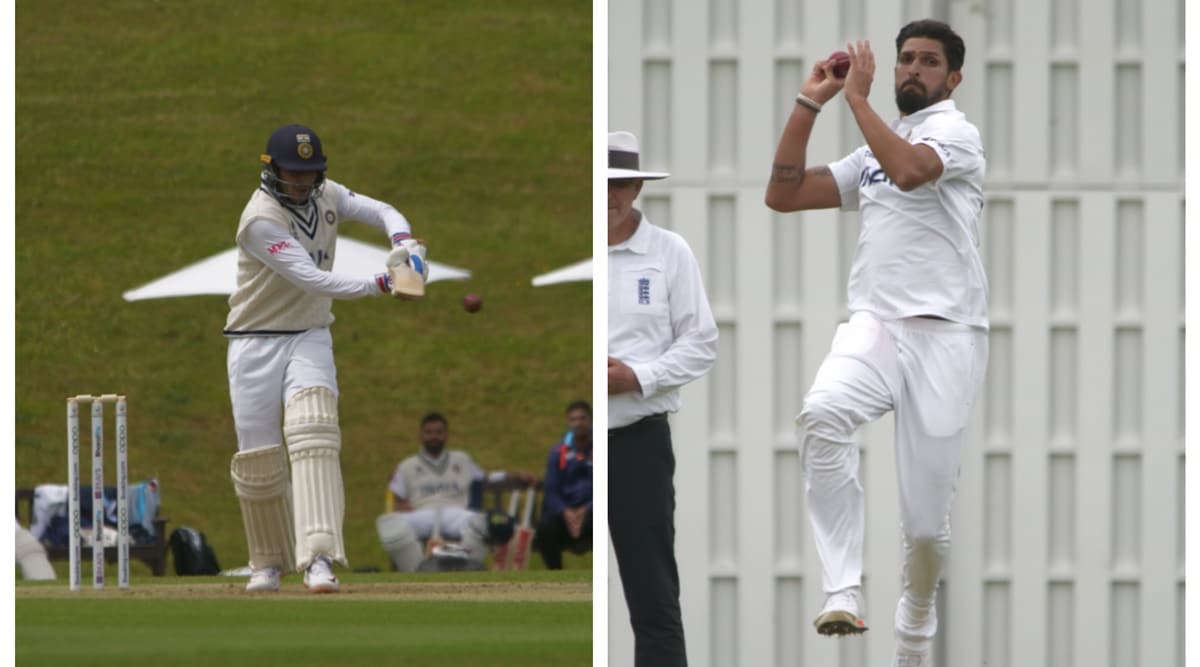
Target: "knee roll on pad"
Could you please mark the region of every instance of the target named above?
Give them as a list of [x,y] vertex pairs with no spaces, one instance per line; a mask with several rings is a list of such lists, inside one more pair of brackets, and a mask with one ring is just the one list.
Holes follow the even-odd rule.
[[315,557],[322,555],[347,566],[342,533],[344,513],[344,490],[339,461],[340,433],[337,417],[337,398],[326,386],[302,389],[290,399],[285,407],[284,434],[292,467],[295,535],[296,539],[295,562],[297,570],[305,570]]
[[388,513],[379,516],[376,521],[376,526],[382,546],[399,572],[415,572],[423,559],[423,550],[416,533],[403,513]]
[[252,568],[259,569],[273,567],[289,572],[295,563],[292,505],[286,453],[280,444],[239,452],[231,460],[231,476],[240,504]]

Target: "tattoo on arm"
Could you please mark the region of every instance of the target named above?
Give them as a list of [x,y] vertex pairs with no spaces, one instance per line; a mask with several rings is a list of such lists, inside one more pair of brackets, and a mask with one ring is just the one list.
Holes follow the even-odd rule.
[[771,181],[775,183],[789,183],[798,184],[804,180],[805,174],[803,168],[795,164],[777,164],[773,164]]
[[[804,181],[807,174],[805,170],[796,165],[774,164],[773,167],[771,181],[777,183],[790,183],[798,185]],[[811,173],[818,176],[833,175],[828,166],[823,165],[810,169]]]

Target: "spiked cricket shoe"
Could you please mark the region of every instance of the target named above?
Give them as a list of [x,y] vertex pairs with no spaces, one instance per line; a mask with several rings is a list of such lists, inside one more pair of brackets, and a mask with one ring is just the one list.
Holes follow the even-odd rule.
[[280,587],[281,571],[277,568],[269,567],[265,568],[252,570],[250,577],[245,590],[250,593],[259,592],[271,592],[278,591]]
[[850,587],[836,592],[829,595],[821,612],[813,623],[820,635],[835,636],[858,635],[868,630],[867,624],[861,616],[861,610],[863,606],[860,587]]
[[330,593],[339,591],[339,583],[331,568],[330,559],[323,557],[316,557],[305,572],[304,583],[309,591],[315,593]]

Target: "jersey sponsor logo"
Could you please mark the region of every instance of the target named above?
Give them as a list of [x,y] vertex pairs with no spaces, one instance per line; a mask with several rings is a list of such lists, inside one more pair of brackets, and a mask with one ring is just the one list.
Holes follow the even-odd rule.
[[420,497],[425,497],[446,494],[458,495],[467,493],[464,487],[454,482],[448,481],[440,482],[425,482],[417,485]]
[[286,248],[291,247],[291,245],[289,241],[284,240],[270,245],[268,249],[269,254],[274,255]]
[[638,283],[637,292],[639,305],[650,305],[650,282],[649,278],[643,277],[638,279]]
[[868,166],[864,167],[860,175],[860,187],[866,187],[880,183],[885,183],[889,185],[893,184],[882,168]]

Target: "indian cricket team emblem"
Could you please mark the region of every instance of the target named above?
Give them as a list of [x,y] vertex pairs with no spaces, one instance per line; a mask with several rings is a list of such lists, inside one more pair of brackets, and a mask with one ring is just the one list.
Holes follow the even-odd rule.
[[650,305],[650,282],[648,278],[644,277],[638,279],[638,305]]
[[335,221],[335,213],[331,210],[326,210],[324,214],[325,219],[328,225],[333,225]]
[[303,159],[308,159],[312,157],[313,153],[313,149],[310,135],[306,133],[301,133],[296,135],[296,139],[298,143],[297,150],[298,155]]

